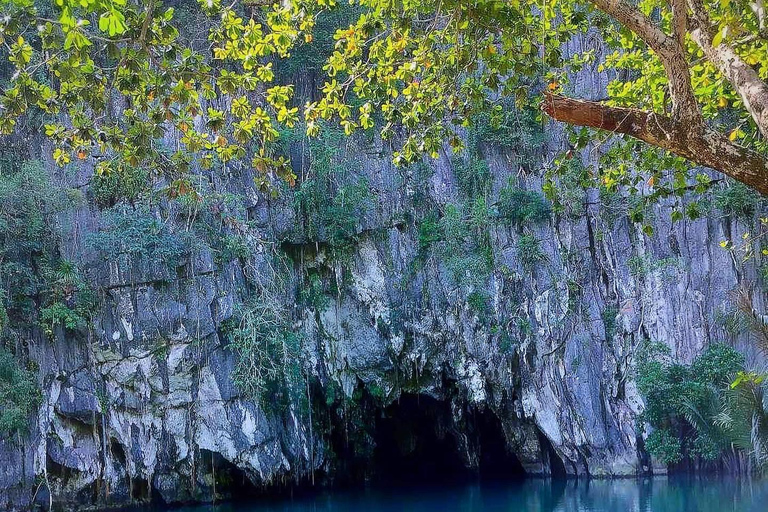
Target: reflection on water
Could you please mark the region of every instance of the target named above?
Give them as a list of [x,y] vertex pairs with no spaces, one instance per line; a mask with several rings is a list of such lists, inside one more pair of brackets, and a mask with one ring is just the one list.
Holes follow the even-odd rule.
[[447,511],[468,512],[522,511],[539,512],[729,512],[763,512],[768,510],[768,481],[764,480],[655,478],[643,480],[626,479],[622,480],[565,481],[531,480],[508,484],[470,484],[441,487],[369,489],[353,491],[330,491],[300,498],[277,500],[256,499],[250,503],[236,503],[178,508],[179,512],[425,512]]

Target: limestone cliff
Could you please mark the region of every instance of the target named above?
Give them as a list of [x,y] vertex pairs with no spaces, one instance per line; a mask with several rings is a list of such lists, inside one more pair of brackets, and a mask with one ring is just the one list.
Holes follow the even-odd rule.
[[[764,311],[765,289],[756,259],[743,263],[719,246],[722,239],[737,240],[754,226],[756,216],[726,215],[715,206],[700,220],[671,223],[669,204],[650,208],[651,236],[629,220],[626,198],[567,184],[563,207],[541,206],[541,214],[520,217],[520,203],[541,201],[542,177],[537,165],[562,148],[560,131],[546,125],[540,146],[528,149],[481,139],[473,156],[456,159],[447,156],[408,168],[394,168],[380,141],[326,142],[327,152],[298,137],[289,146],[301,184],[272,198],[258,191],[248,170],[235,165],[200,173],[199,190],[218,199],[197,206],[159,199],[146,209],[97,206],[91,193],[83,205],[56,217],[63,233],[60,253],[78,265],[100,299],[92,323],[85,328],[32,329],[18,346],[36,364],[43,400],[24,437],[0,440],[0,508],[14,509],[52,502],[71,508],[128,504],[154,499],[171,503],[224,497],[242,488],[267,489],[293,483],[368,479],[412,455],[451,451],[445,462],[480,471],[485,467],[535,475],[631,475],[653,471],[635,418],[643,407],[632,374],[638,348],[645,339],[665,343],[677,361],[688,362],[715,340],[734,343],[753,357],[749,335],[723,324],[733,306],[732,291],[745,289],[757,311]],[[232,334],[247,307],[260,307],[269,300],[297,341],[287,399],[283,388],[247,396],[232,378],[239,361]],[[140,233],[123,231],[121,220],[137,211],[159,222],[160,243],[180,243],[172,259],[155,246],[128,247]],[[84,164],[68,175],[50,165],[50,174],[63,186],[87,189],[94,171]],[[204,240],[199,223],[237,238],[239,249],[224,256],[222,239]],[[38,143],[30,158],[46,158]],[[604,83],[581,84],[598,91]],[[586,153],[582,165],[595,165]]]

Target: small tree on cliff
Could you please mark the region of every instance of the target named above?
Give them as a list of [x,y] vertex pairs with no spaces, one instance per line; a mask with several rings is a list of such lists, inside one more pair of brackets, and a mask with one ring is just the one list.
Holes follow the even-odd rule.
[[[613,164],[601,176],[607,186],[626,185],[637,190],[645,182],[661,194],[684,191],[708,181],[701,175],[696,183],[688,179],[688,162],[714,168],[765,194],[768,190],[768,164],[765,143],[768,127],[768,31],[763,0],[540,0],[351,0],[360,10],[355,22],[335,32],[335,48],[324,69],[328,76],[318,99],[303,106],[303,119],[311,136],[323,120],[337,119],[349,135],[356,130],[379,130],[382,137],[396,141],[395,162],[411,161],[423,154],[436,156],[447,142],[457,150],[463,144],[458,129],[484,118],[497,125],[507,115],[510,103],[540,101],[544,83],[543,111],[558,121],[629,136],[646,144],[619,143],[612,151]],[[287,56],[297,44],[312,44],[315,19],[336,6],[337,0],[246,1],[223,5],[220,0],[201,0],[199,9],[209,15],[209,48],[194,47],[180,39],[173,8],[158,0],[56,0],[49,4],[32,0],[1,0],[0,31],[9,66],[2,98],[0,128],[7,133],[32,106],[48,114],[45,132],[55,143],[54,159],[60,164],[93,157],[99,173],[112,173],[127,165],[143,165],[170,177],[177,194],[187,190],[183,172],[194,159],[206,167],[215,161],[250,160],[266,187],[274,176],[291,182],[296,178],[274,143],[281,126],[292,126],[302,118],[290,84],[274,84],[273,59]],[[566,79],[574,69],[595,62],[616,71],[605,100],[574,100],[579,93]],[[601,46],[565,55],[561,48],[577,33],[596,30],[611,50],[600,60]],[[179,147],[167,148],[158,142],[165,130],[178,130]],[[633,173],[639,163],[651,178]],[[595,137],[575,137],[577,147]]]

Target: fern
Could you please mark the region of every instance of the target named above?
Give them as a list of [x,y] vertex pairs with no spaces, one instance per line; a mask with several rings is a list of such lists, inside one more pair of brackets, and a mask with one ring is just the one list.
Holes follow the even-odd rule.
[[759,468],[764,469],[768,466],[768,409],[766,399],[764,376],[742,372],[734,383],[724,391],[724,399],[719,413],[714,418],[716,424],[725,431],[733,444],[748,453]]

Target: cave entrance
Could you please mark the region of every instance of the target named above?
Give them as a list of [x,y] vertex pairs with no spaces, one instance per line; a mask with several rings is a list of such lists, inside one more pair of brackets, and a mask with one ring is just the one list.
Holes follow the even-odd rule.
[[462,457],[453,433],[449,432],[451,424],[451,417],[449,405],[426,395],[403,394],[398,400],[381,411],[376,420],[374,434],[375,447],[373,461],[373,471],[376,481],[384,483],[413,483],[436,482],[465,478],[471,475]]
[[554,478],[561,479],[566,478],[567,474],[563,460],[560,457],[556,452],[552,444],[546,436],[539,429],[538,435],[542,458],[549,467],[550,476]]
[[453,425],[450,404],[425,395],[403,394],[399,400],[382,410],[376,419],[374,432],[373,475],[377,482],[387,484],[417,484],[454,482],[477,478],[520,478],[524,476],[524,470],[518,459],[508,451],[502,428],[498,418],[490,411],[475,412],[466,415],[466,425],[458,428]]
[[219,454],[205,449],[200,449],[198,464],[198,483],[200,491],[214,501],[218,499],[235,500],[248,498],[259,493],[260,489],[249,480],[245,472]]
[[493,412],[487,408],[482,411],[476,412],[469,416],[470,430],[474,435],[474,442],[479,455],[478,470],[480,477],[487,480],[517,480],[525,477],[525,470],[517,456],[511,451],[499,419]]

